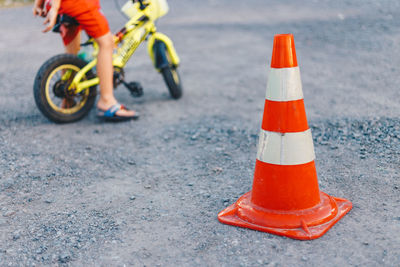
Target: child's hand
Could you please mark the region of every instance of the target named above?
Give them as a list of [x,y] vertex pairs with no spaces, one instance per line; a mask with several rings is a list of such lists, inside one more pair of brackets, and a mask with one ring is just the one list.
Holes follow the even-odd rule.
[[33,10],[33,14],[35,17],[39,15],[40,16],[42,16],[43,11],[40,7],[36,6],[34,6],[32,12]]
[[33,11],[33,15],[36,17],[37,15],[42,16],[46,15],[44,14],[45,12],[43,8],[44,6],[44,1],[42,0],[36,0],[34,4],[34,6],[32,10]]
[[58,12],[58,10],[54,8],[51,8],[47,14],[45,20],[43,24],[45,25],[47,24],[46,28],[42,31],[44,32],[47,32],[51,30],[54,26],[56,23]]

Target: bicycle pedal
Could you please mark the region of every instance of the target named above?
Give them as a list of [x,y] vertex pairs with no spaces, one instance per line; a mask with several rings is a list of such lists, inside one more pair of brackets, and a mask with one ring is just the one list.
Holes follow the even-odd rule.
[[132,82],[128,83],[123,83],[130,92],[133,97],[140,97],[144,94],[142,85],[138,82]]

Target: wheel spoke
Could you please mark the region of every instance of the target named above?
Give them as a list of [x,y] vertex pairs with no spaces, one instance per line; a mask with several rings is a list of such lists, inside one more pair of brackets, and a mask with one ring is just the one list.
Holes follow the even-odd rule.
[[68,91],[68,87],[72,82],[75,76],[79,70],[79,68],[73,65],[61,65],[50,74],[48,78],[48,83],[47,90],[46,94],[48,99],[48,102],[52,108],[58,112],[62,113],[69,114],[75,113],[81,109],[87,101],[89,93],[85,90],[79,95],[71,95]]

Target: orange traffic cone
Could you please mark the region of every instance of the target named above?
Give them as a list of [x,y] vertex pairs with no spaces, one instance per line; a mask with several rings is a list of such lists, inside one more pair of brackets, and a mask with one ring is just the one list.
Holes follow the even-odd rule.
[[244,195],[234,204],[219,213],[218,218],[220,222],[298,239],[306,240],[318,238],[325,233],[352,208],[352,203],[346,199],[336,198],[319,191],[317,176],[314,160],[315,156],[311,132],[308,126],[304,105],[300,74],[297,62],[293,35],[289,34],[275,35],[269,80],[267,88],[264,112],[260,136],[252,190]]

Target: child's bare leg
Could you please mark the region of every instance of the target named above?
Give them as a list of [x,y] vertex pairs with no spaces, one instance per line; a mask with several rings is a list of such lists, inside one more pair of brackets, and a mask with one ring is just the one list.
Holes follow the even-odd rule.
[[74,39],[67,45],[65,47],[65,52],[69,54],[72,54],[77,55],[80,49],[81,36],[81,32],[79,31],[76,35]]
[[[113,105],[118,103],[114,96],[113,89],[113,71],[112,58],[114,46],[114,41],[111,33],[110,32],[96,39],[96,41],[99,45],[99,50],[97,68],[97,74],[100,80],[100,98],[98,102],[97,107],[102,110],[107,110]],[[134,116],[135,112],[131,110],[122,110],[117,111],[116,115],[121,116]]]
[[[77,55],[80,49],[80,30],[76,35],[75,37],[69,44],[65,45],[65,51],[68,55],[69,54]],[[72,108],[76,104],[73,98],[63,98],[61,104],[61,108]]]

